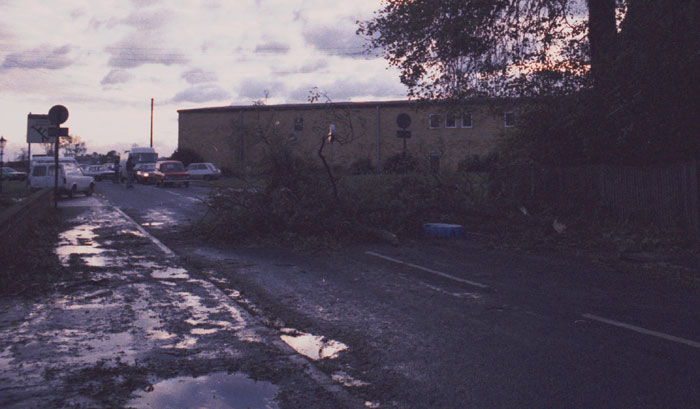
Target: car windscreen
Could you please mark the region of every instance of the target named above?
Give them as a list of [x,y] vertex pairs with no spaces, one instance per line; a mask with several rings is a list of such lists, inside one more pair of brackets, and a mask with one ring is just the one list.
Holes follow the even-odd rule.
[[157,154],[155,153],[132,153],[131,155],[133,156],[135,163],[155,163],[157,160]]
[[161,166],[161,170],[166,171],[184,171],[184,167],[182,163],[162,163]]
[[64,170],[67,175],[74,175],[83,176],[83,173],[81,169],[75,165],[70,163],[65,163],[63,166]]

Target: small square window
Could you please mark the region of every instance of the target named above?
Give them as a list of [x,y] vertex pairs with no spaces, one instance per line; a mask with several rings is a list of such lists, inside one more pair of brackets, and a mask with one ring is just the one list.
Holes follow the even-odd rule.
[[441,124],[441,116],[438,114],[431,114],[429,117],[429,127],[433,129],[440,128]]
[[448,128],[456,128],[456,124],[457,124],[456,120],[456,116],[453,114],[446,114],[445,117],[445,127]]
[[471,113],[463,113],[462,116],[461,127],[464,128],[472,128],[472,117]]
[[515,113],[513,112],[505,112],[504,115],[504,126],[507,127],[511,127],[515,126]]
[[33,176],[39,177],[42,176],[46,176],[47,172],[46,166],[36,166],[33,170]]

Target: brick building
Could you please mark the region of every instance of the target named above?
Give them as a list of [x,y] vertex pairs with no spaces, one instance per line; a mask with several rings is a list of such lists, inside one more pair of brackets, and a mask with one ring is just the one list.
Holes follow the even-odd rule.
[[[403,151],[405,142],[406,151],[419,160],[426,169],[441,170],[455,170],[460,160],[476,155],[483,156],[493,151],[498,136],[514,124],[513,105],[507,101],[484,99],[461,105],[407,101],[327,103],[271,105],[233,106],[179,110],[179,128],[178,143],[179,149],[191,149],[218,166],[236,171],[244,171],[257,168],[264,159],[265,149],[272,143],[287,143],[304,156],[315,157],[323,138],[327,138],[332,124],[335,130],[333,142],[324,146],[324,153],[331,165],[345,167],[360,159],[369,160],[375,167],[389,157]],[[411,124],[402,130],[396,121],[400,114],[407,114]],[[410,130],[410,139],[399,138],[397,131]]]

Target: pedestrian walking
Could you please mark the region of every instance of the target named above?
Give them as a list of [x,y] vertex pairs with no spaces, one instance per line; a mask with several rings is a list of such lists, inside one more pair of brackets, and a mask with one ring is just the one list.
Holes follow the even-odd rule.
[[132,188],[133,188],[133,186],[134,166],[135,166],[133,158],[130,154],[129,157],[126,162],[126,171],[127,175],[126,184],[127,189]]
[[120,178],[119,172],[120,164],[120,157],[116,156],[114,160],[114,167],[113,165],[114,172],[113,183],[118,183],[120,182],[119,178]]

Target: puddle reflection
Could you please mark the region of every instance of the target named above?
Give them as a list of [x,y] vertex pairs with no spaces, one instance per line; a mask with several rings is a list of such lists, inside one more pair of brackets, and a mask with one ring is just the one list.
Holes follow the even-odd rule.
[[328,340],[324,337],[301,332],[293,329],[285,328],[281,331],[286,334],[281,336],[282,340],[299,353],[313,360],[326,359],[332,359],[337,358],[339,353],[348,349],[348,346],[338,341],[332,340]]
[[104,253],[109,253],[110,251],[100,247],[94,240],[97,236],[94,230],[100,226],[84,224],[75,227],[60,234],[58,244],[55,251],[62,265],[67,266],[70,264],[71,257],[79,256],[86,265],[94,267],[104,267],[110,264],[111,258],[105,256]]
[[142,226],[151,228],[155,228],[159,229],[166,228],[180,224],[177,219],[177,215],[173,210],[161,209],[156,210],[152,209],[147,212],[143,217],[144,222],[141,223]]
[[369,383],[359,380],[353,378],[345,372],[340,371],[333,374],[332,377],[333,380],[344,385],[348,387],[360,387],[369,385]]
[[185,269],[181,268],[165,267],[167,268],[152,271],[152,277],[158,279],[186,279],[190,278]]
[[273,400],[279,388],[269,382],[255,381],[242,374],[217,373],[212,375],[197,377],[181,377],[165,380],[154,384],[152,392],[143,392],[135,399],[128,403],[126,407],[151,408],[204,408],[215,409],[220,408],[243,409],[278,409],[277,405]]

